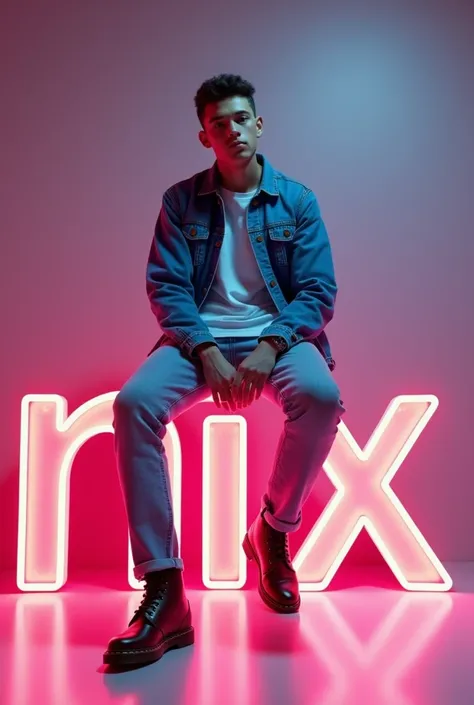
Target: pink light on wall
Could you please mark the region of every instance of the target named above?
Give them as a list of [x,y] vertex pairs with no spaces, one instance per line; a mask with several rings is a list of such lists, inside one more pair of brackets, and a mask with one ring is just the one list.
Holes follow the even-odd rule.
[[[363,452],[343,422],[338,437],[324,468],[337,490],[304,542],[294,561],[302,590],[323,590],[329,583],[359,532],[365,526],[401,584],[408,590],[445,591],[453,585],[451,579],[389,485],[391,480],[437,407],[437,398],[430,396],[404,396],[393,399]],[[62,587],[67,579],[70,470],[77,451],[90,438],[102,432],[112,432],[112,407],[116,392],[92,398],[67,417],[67,400],[59,395],[28,395],[23,398],[21,408],[21,428],[17,585],[23,591],[54,591]],[[205,419],[203,427],[203,581],[206,588],[241,588],[246,583],[246,562],[240,544],[247,527],[246,499],[247,491],[247,446],[246,423],[242,416],[212,415]],[[175,426],[171,423],[164,441],[170,468],[176,529],[180,543],[182,468],[180,440]],[[130,587],[141,587],[133,575],[133,565],[129,541],[128,548],[128,576]]]

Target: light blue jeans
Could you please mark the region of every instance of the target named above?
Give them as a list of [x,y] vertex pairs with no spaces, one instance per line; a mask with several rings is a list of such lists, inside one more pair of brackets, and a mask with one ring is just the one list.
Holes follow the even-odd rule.
[[[170,479],[163,441],[166,431],[166,425],[210,394],[199,360],[191,360],[169,341],[151,354],[124,385],[114,401],[115,446],[120,484],[125,503],[136,579],[141,579],[145,573],[173,567],[183,569],[183,561],[178,555],[178,542],[173,520]],[[262,496],[262,508],[268,508],[265,518],[274,529],[284,532],[296,531],[301,523],[303,506],[334,441],[339,421],[344,411],[338,387],[324,359],[316,347],[308,342],[301,342],[279,357],[262,394],[281,407],[286,415],[266,493]],[[257,345],[256,338],[222,338],[217,341],[224,356],[236,369]]]

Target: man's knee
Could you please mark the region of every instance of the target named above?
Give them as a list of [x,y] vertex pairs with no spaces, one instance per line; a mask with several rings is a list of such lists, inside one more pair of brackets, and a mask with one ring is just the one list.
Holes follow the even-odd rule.
[[313,412],[319,417],[333,418],[341,416],[344,410],[341,400],[339,387],[331,377],[323,383],[312,380],[298,388],[295,394],[298,405],[304,406],[307,411]]
[[113,403],[113,412],[115,418],[119,416],[128,415],[136,409],[140,401],[140,395],[136,386],[127,382],[121,389],[116,396]]
[[114,421],[140,416],[148,413],[152,414],[155,418],[160,416],[160,409],[159,398],[152,399],[149,391],[132,379],[131,379],[124,384],[122,388],[118,393],[113,402],[113,409]]

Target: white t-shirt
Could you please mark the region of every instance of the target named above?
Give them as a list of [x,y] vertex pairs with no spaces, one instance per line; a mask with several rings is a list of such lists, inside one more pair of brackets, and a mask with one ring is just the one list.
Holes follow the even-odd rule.
[[220,192],[224,202],[225,230],[216,273],[209,293],[199,312],[214,337],[258,337],[264,328],[268,326],[279,313],[268,291],[259,269],[248,235],[246,217],[248,205],[259,189],[246,193],[236,193],[221,187]]

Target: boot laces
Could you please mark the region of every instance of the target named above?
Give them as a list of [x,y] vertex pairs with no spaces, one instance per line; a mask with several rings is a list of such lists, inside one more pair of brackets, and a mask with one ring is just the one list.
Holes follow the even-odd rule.
[[[286,533],[274,531],[271,538],[267,543],[271,551],[272,557],[277,560],[284,560],[289,565],[291,565],[291,559],[289,549],[289,545],[288,534]],[[271,558],[269,562],[273,562]]]
[[145,577],[144,579],[146,584],[144,593],[140,605],[135,611],[131,621],[135,620],[137,616],[142,614],[148,618],[152,618],[158,608],[160,603],[163,599],[167,591],[168,582],[167,580],[160,583],[151,581]]

